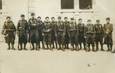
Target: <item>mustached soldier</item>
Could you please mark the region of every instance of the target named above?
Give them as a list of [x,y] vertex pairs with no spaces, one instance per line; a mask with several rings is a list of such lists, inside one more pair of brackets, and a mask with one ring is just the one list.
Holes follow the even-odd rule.
[[78,30],[77,32],[77,26],[76,22],[74,18],[71,18],[70,25],[70,32],[69,30],[70,37],[70,41],[72,48],[71,50],[76,50],[77,47],[78,49],[78,32],[77,34]]
[[91,22],[91,20],[88,20],[87,23],[88,23],[86,27],[87,27],[87,32],[86,30],[87,36],[87,41],[88,47],[87,51],[88,51],[92,50],[90,49],[90,44],[92,47],[93,52],[94,50],[95,52],[94,47],[94,37],[95,39],[94,32],[94,26]]
[[56,22],[54,17],[52,17],[51,20],[52,20],[51,23],[51,43],[53,47],[51,48],[57,48],[57,33],[58,29],[57,26],[57,22]]
[[104,51],[103,46],[103,34],[104,36],[103,27],[101,23],[100,25],[100,20],[96,20],[96,24],[94,25],[95,37],[96,47],[96,51],[100,50],[99,49],[99,44],[100,42],[101,50],[102,51]]
[[15,36],[16,28],[12,20],[11,21],[11,17],[7,16],[9,17],[6,17],[6,21],[4,22],[2,34],[5,35],[5,40],[8,45],[8,50],[12,50],[10,49],[15,50],[14,46]]
[[[18,21],[17,30],[19,39],[18,42],[20,46],[20,49],[18,50],[23,50],[21,49],[28,50],[26,48],[27,40],[28,36],[27,38],[28,34],[28,23],[26,19],[25,21],[25,15],[21,15],[21,20]],[[23,46],[24,44],[24,48]]]
[[[85,36],[86,32],[86,28],[84,23],[83,23],[81,18],[79,19],[78,20],[78,32],[79,30],[78,40],[80,47],[80,49],[84,48],[86,51],[86,39],[85,41],[86,37],[85,39],[86,34]],[[82,47],[82,43],[83,45],[84,47]]]
[[59,15],[57,23],[58,27],[57,37],[58,41],[59,48],[57,49],[61,50],[65,50],[63,48],[64,36],[64,26],[63,21],[62,21],[60,16]]
[[38,30],[39,37],[38,40],[38,47],[41,48],[40,41],[42,44],[42,48],[44,48],[43,37],[42,32],[43,34],[44,24],[42,21],[40,16],[38,17],[37,18]]
[[38,49],[37,45],[38,41],[37,42],[38,38],[38,32],[37,19],[35,18],[35,14],[33,12],[31,15],[31,19],[30,17],[28,24],[29,24],[29,31],[30,35],[29,38],[30,36],[30,41],[32,45],[32,49],[30,50],[38,50],[37,47]]
[[44,48],[51,49],[51,25],[49,19],[49,17],[46,17],[44,22],[44,26],[45,26],[43,31],[44,37],[44,43],[45,43],[47,47]]
[[70,27],[70,22],[69,22],[67,17],[65,17],[64,20],[65,20],[64,23],[64,44],[65,48],[64,46],[65,49],[69,49],[69,45],[70,37],[69,33]]
[[105,32],[104,40],[104,44],[106,44],[108,49],[107,51],[112,51],[113,42],[112,37],[113,28],[113,24],[110,23],[110,18],[106,18],[106,24],[104,24],[104,34]]

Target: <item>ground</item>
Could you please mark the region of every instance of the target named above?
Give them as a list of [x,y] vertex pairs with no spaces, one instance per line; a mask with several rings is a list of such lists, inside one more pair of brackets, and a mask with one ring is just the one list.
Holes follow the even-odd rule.
[[[28,51],[10,51],[7,50],[7,46],[2,39],[1,41],[0,39],[0,69],[1,73],[115,73],[115,54],[113,54],[109,52],[95,52],[97,53],[91,52],[86,52],[82,50],[80,51],[79,52],[66,50],[65,52],[61,51],[54,50],[52,51],[47,50],[33,51],[28,50]],[[28,46],[26,47],[29,47],[29,43]]]

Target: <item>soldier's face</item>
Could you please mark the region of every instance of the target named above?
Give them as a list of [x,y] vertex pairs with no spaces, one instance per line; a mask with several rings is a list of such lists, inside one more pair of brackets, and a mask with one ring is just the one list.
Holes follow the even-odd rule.
[[82,20],[79,20],[78,23],[82,23]]
[[62,20],[60,19],[62,18],[58,18],[58,21]]
[[86,22],[89,24],[92,24],[92,22],[90,21]]
[[106,20],[107,23],[110,23],[110,20]]
[[50,19],[53,21],[55,21],[55,18]]
[[10,18],[5,19],[8,21],[9,21],[12,19]]
[[36,18],[40,21],[42,19],[40,18]]
[[21,17],[22,20],[26,19],[24,18],[26,17]]
[[68,21],[68,19],[66,18],[63,20]]
[[100,21],[95,22],[98,24],[100,24]]
[[31,18],[34,18],[36,16],[32,15]]
[[49,21],[49,18],[46,18],[46,21]]

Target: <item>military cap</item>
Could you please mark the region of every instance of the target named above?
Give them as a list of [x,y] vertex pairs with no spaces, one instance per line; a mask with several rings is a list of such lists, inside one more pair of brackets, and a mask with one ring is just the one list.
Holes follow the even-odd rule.
[[96,20],[96,22],[100,22],[100,20]]
[[56,17],[51,17],[51,19],[54,19]]
[[68,17],[64,17],[64,19],[68,19]]
[[110,20],[109,16],[108,18],[107,16],[106,20]]
[[80,17],[78,20],[82,20]]
[[41,19],[41,17],[40,16],[36,17]]
[[6,19],[10,18],[9,19],[12,17],[8,16],[7,15]]
[[31,13],[31,16],[34,16],[35,14],[36,13]]
[[74,20],[74,18],[71,18],[71,20]]
[[25,17],[24,13],[23,15],[22,13],[21,17]]
[[50,17],[48,17],[48,16],[44,18],[46,19]]
[[90,22],[92,20],[88,19],[87,22]]

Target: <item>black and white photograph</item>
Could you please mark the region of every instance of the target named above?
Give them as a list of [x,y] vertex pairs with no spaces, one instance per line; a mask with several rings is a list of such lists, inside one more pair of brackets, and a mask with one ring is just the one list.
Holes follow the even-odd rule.
[[0,73],[115,73],[115,18],[115,0],[0,0]]

